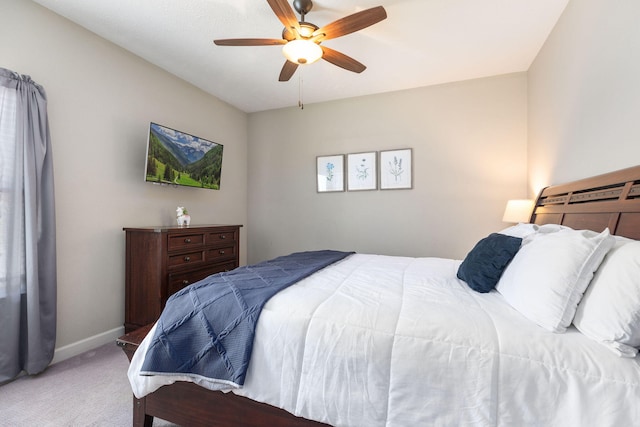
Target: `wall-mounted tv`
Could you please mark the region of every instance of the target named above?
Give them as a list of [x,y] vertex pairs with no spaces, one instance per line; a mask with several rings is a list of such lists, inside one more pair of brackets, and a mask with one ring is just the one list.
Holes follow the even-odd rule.
[[145,171],[145,181],[158,184],[214,189],[220,189],[223,149],[223,145],[183,132],[151,122],[149,130]]

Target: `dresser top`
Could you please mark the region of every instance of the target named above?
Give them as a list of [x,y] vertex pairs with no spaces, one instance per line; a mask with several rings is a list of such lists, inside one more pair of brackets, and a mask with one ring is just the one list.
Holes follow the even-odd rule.
[[135,227],[126,227],[122,229],[125,231],[133,231],[142,232],[157,233],[180,232],[188,231],[190,230],[197,231],[205,229],[223,228],[225,227],[234,228],[238,228],[244,225],[222,224],[211,224],[209,225],[172,226],[157,226]]

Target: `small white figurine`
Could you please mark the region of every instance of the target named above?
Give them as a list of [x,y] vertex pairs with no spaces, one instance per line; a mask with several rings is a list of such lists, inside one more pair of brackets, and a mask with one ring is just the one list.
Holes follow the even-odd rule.
[[190,216],[188,213],[187,209],[183,207],[177,207],[176,211],[177,213],[177,222],[179,226],[189,226],[190,222]]

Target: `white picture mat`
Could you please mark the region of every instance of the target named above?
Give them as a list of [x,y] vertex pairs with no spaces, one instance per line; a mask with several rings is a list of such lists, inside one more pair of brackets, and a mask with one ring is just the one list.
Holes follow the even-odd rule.
[[375,152],[352,153],[347,155],[347,164],[348,190],[350,191],[369,190],[377,190],[377,153]]

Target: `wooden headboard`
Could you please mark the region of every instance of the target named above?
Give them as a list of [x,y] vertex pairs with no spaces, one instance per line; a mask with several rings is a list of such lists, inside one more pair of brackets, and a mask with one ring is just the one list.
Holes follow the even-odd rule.
[[640,239],[640,165],[625,169],[569,183],[546,187],[539,194],[532,214],[530,222],[541,225],[550,223],[566,225],[575,229],[589,229],[597,231],[601,231],[608,227],[612,234],[623,236],[635,239]]

